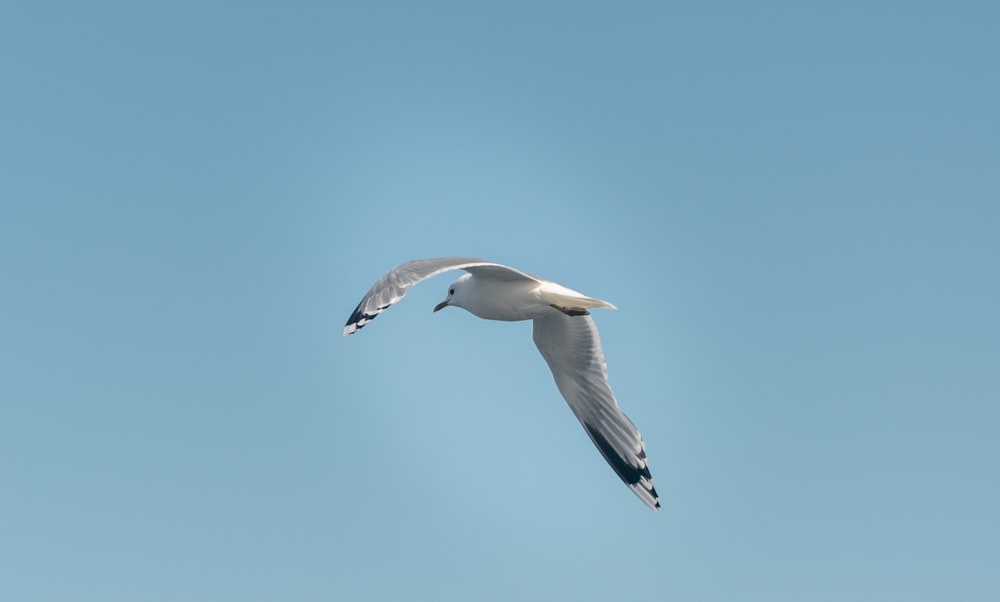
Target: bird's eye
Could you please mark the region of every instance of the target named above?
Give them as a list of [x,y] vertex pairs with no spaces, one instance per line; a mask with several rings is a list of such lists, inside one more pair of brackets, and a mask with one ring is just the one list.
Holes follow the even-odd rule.
[[453,295],[455,292],[455,290],[456,289],[452,288],[449,290],[449,294]]

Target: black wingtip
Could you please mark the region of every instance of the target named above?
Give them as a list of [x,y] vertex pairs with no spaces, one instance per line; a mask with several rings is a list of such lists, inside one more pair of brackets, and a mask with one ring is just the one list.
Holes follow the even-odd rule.
[[357,307],[353,311],[349,318],[345,324],[345,326],[349,326],[354,325],[358,322],[364,319],[369,318],[361,310],[361,304],[359,303]]
[[[624,482],[648,504],[645,494],[646,490],[654,503],[652,509],[657,512],[660,508],[659,496],[652,484],[652,476],[647,466],[634,466],[625,460],[615,449],[607,439],[596,428],[583,422],[583,426],[605,459]],[[644,451],[639,451],[639,459],[645,459]]]
[[[583,425],[593,441],[607,461],[623,481],[629,485],[636,485],[644,478],[648,480],[652,479],[651,475],[647,467],[636,467],[625,461],[606,438],[600,433],[598,429],[584,422]],[[651,493],[656,497],[655,491]]]
[[387,304],[378,308],[375,312],[370,314],[362,311],[362,305],[360,302],[345,324],[344,331],[345,336],[353,333],[362,328],[379,314],[392,304]]

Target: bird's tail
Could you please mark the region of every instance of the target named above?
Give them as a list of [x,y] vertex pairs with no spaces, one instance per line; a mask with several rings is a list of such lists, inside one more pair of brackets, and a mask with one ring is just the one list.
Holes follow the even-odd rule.
[[548,303],[559,308],[578,309],[598,308],[617,309],[613,304],[599,299],[588,297],[576,291],[561,286],[554,283],[545,283],[541,289],[542,296]]

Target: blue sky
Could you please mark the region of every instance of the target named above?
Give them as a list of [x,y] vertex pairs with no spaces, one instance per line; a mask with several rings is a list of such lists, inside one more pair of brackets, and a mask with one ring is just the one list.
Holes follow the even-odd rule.
[[[7,600],[701,600],[988,600],[1000,589],[1000,442],[1000,276],[1000,89],[997,3],[544,3],[227,3],[14,3],[0,7],[0,367],[0,598]],[[643,433],[663,511],[653,515],[617,480],[566,408],[530,339],[530,325],[483,322],[457,309],[431,314],[453,276],[431,279],[356,337],[341,338],[341,326],[366,289],[382,272],[407,259],[471,254],[511,265],[616,304],[620,310],[595,312],[618,400]]]

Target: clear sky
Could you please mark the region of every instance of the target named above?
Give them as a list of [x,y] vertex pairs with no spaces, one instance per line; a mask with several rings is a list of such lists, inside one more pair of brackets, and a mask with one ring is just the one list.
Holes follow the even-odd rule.
[[[469,2],[14,2],[0,6],[0,597],[10,601],[649,600],[720,601],[993,600],[1000,589],[1000,93],[1000,3],[984,2],[473,3]],[[552,279],[620,307],[596,313],[618,401],[642,431],[663,512],[652,514],[615,476],[564,405],[524,323],[483,322],[458,309],[431,314],[454,274],[426,281],[357,336],[341,338],[342,324],[374,279],[403,260],[444,255],[477,255]]]

